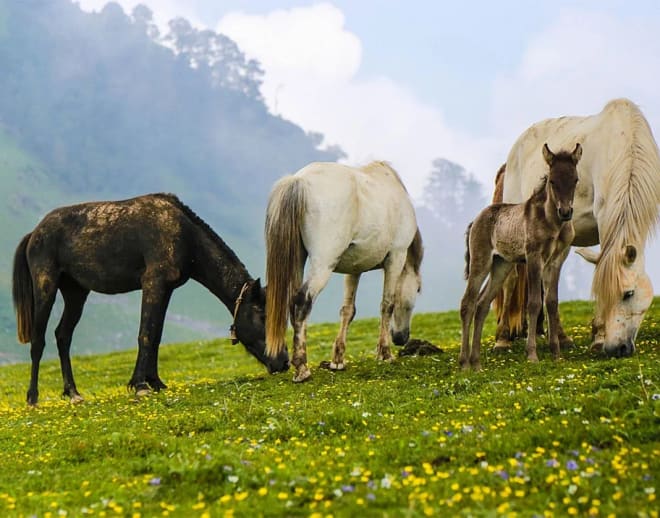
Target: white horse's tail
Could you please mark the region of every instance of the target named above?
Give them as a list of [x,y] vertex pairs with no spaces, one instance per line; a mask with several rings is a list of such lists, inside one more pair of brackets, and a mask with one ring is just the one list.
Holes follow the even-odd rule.
[[270,195],[267,210],[265,228],[266,254],[266,351],[269,356],[276,357],[285,347],[285,339],[288,313],[292,297],[301,285],[306,254],[301,235],[301,229],[306,207],[305,185],[297,176],[287,176],[275,183]]

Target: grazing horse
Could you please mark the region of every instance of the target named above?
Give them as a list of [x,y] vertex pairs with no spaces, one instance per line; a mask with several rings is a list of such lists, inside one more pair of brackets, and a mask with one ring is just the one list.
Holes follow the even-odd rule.
[[[575,246],[591,246],[600,243],[600,253],[585,249],[576,250],[583,257],[596,265],[592,286],[595,303],[592,348],[616,357],[631,356],[635,349],[635,339],[645,313],[652,301],[653,288],[645,269],[644,247],[658,222],[660,198],[660,158],[657,146],[648,123],[637,106],[627,99],[618,99],[609,102],[600,113],[591,116],[548,119],[533,125],[521,135],[513,146],[507,159],[503,185],[503,202],[518,203],[530,196],[543,167],[536,151],[541,142],[547,141],[551,146],[568,147],[579,140],[586,150],[578,168],[579,182],[575,197],[574,212]],[[497,347],[510,347],[510,339],[504,328],[508,322],[520,322],[506,304],[498,316]],[[513,299],[525,291],[514,289]]]
[[[421,237],[411,201],[397,173],[386,162],[373,162],[363,168],[354,168],[335,163],[311,163],[293,175],[280,179],[274,186],[269,199],[265,227],[267,258],[266,344],[269,355],[278,355],[286,348],[285,341],[288,313],[291,320],[294,334],[292,362],[296,369],[294,382],[302,382],[312,375],[307,365],[306,342],[306,320],[318,295],[327,283],[332,272],[345,273],[343,306],[340,311],[341,325],[333,346],[331,370],[343,370],[347,329],[355,314],[355,296],[361,272],[377,269],[384,269],[384,284],[381,305],[380,332],[377,347],[377,359],[391,360],[388,331],[390,327],[393,342],[402,346],[408,339],[413,307],[421,285],[420,267],[423,253]],[[308,265],[304,283],[303,274],[306,260]]]
[[273,358],[265,354],[265,294],[258,279],[254,280],[235,254],[209,226],[175,196],[170,194],[151,194],[122,201],[93,202],[59,208],[52,211],[20,242],[15,253],[13,277],[13,298],[17,316],[18,340],[23,343],[31,342],[31,376],[27,399],[30,405],[37,404],[39,365],[45,345],[46,326],[58,288],[64,300],[64,311],[55,332],[64,384],[64,394],[74,402],[82,400],[74,381],[69,353],[73,332],[82,314],[83,306],[90,291],[113,294],[142,289],[142,303],[136,365],[128,385],[141,394],[166,388],[158,374],[158,353],[166,310],[173,290],[192,278],[208,288],[234,314],[233,337],[272,372],[283,371],[289,367],[286,351]]
[[[462,342],[459,363],[464,368],[480,369],[481,335],[490,304],[516,263],[526,262],[529,288],[528,314],[530,322],[535,322],[542,308],[542,287],[545,292],[545,303],[548,311],[550,348],[555,359],[559,358],[559,341],[568,340],[560,324],[557,293],[561,267],[569,251],[574,235],[572,221],[574,196],[578,179],[576,167],[582,153],[581,145],[577,144],[574,151],[553,153],[545,143],[542,149],[549,171],[526,202],[519,204],[492,204],[479,213],[466,232],[466,272],[467,286],[461,302]],[[538,361],[535,331],[528,332],[527,355],[530,361]],[[471,351],[469,336],[472,319],[475,318]],[[487,277],[487,284],[481,289]]]

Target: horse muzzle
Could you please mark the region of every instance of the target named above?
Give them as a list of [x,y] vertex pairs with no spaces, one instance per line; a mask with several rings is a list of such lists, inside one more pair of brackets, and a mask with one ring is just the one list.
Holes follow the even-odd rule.
[[635,352],[635,345],[632,340],[628,340],[628,341],[610,346],[604,345],[603,350],[608,357],[620,358],[629,357]]
[[395,332],[391,332],[391,337],[394,344],[398,346],[403,346],[408,342],[410,334],[408,329],[404,330]]
[[269,374],[274,374],[288,371],[290,367],[290,363],[288,358],[288,354],[283,354],[274,359],[271,359],[267,365],[267,367]]
[[562,208],[558,208],[558,216],[561,221],[569,221],[572,219],[573,213],[573,209],[572,207],[567,209]]

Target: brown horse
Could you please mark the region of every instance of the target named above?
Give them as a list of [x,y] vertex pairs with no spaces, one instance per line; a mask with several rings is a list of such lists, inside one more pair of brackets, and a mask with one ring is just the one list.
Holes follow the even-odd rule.
[[[583,151],[578,143],[573,153],[561,152],[555,154],[544,144],[543,155],[550,171],[543,179],[530,198],[523,204],[493,204],[483,210],[469,226],[466,235],[466,272],[467,286],[461,302],[462,344],[459,361],[463,368],[480,369],[480,354],[482,329],[490,304],[515,265],[522,262],[526,262],[529,289],[528,296],[528,313],[530,322],[535,322],[542,309],[542,287],[546,294],[545,299],[549,320],[549,342],[553,357],[558,358],[560,341],[569,340],[561,327],[559,318],[557,292],[561,267],[568,253],[574,234],[572,223],[573,203],[577,182],[577,164]],[[536,349],[536,333],[529,331],[526,353],[530,361],[538,361]],[[469,336],[471,324],[474,318],[474,327],[471,351]],[[487,284],[481,289],[487,276]]]
[[208,288],[234,315],[233,336],[272,373],[289,369],[286,350],[272,359],[265,351],[265,294],[258,279],[254,280],[235,254],[209,226],[173,194],[151,194],[123,201],[94,202],[59,208],[49,213],[18,245],[14,258],[13,293],[19,342],[31,344],[31,378],[26,400],[31,405],[37,404],[39,365],[45,345],[46,326],[58,288],[64,300],[64,311],[55,332],[64,384],[64,394],[74,402],[82,400],[74,381],[69,353],[73,332],[82,314],[83,306],[90,291],[113,294],[142,289],[142,303],[136,365],[128,385],[136,390],[139,395],[166,387],[158,375],[158,353],[166,310],[173,290],[192,278]]

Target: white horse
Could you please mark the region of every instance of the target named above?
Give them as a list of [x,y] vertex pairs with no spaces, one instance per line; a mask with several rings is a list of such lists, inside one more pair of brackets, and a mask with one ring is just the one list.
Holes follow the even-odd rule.
[[[578,248],[577,253],[596,265],[592,288],[596,304],[593,326],[593,348],[612,356],[628,356],[634,353],[636,336],[644,315],[652,302],[653,288],[645,269],[644,248],[658,221],[660,194],[660,159],[657,145],[647,121],[636,105],[624,98],[610,101],[599,114],[583,117],[563,117],[545,120],[533,125],[520,136],[511,149],[507,159],[502,202],[520,203],[529,197],[543,177],[545,166],[538,149],[545,141],[553,148],[572,148],[578,141],[584,146],[584,154],[578,166],[579,182],[575,196],[573,221],[575,232],[573,245],[585,247],[600,244],[600,253]],[[516,320],[506,307],[498,320],[500,324]],[[514,289],[511,295],[515,297],[521,290]]]
[[[386,162],[373,162],[363,168],[354,168],[335,163],[311,163],[293,175],[280,179],[273,187],[268,204],[265,229],[267,260],[266,340],[268,353],[275,358],[284,348],[288,313],[294,330],[292,362],[296,369],[294,382],[305,381],[312,374],[307,366],[306,343],[306,320],[318,295],[326,285],[332,272],[345,274],[343,306],[340,311],[341,326],[333,345],[331,370],[345,369],[344,355],[347,329],[355,314],[355,296],[361,272],[378,269],[384,269],[384,284],[381,305],[380,332],[377,347],[377,359],[391,360],[388,329],[395,344],[404,345],[408,339],[413,307],[421,287],[420,267],[423,253],[421,237],[411,201],[397,173]],[[307,268],[304,284],[302,275],[307,261]]]

